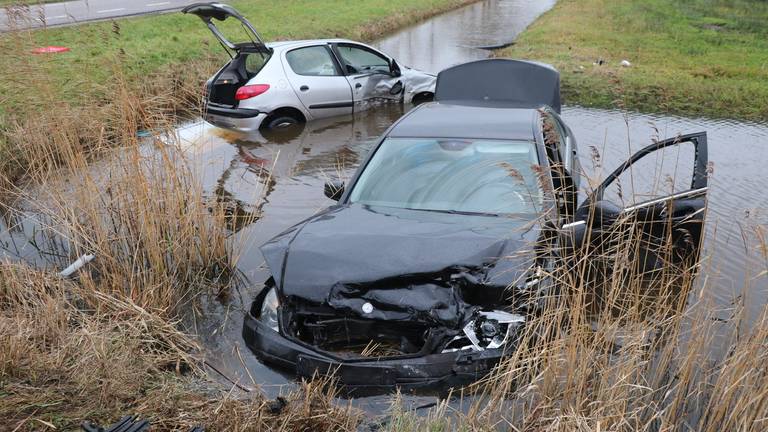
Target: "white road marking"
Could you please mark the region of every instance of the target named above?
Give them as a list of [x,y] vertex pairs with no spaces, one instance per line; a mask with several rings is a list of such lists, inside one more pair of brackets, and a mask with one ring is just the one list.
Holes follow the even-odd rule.
[[111,9],[96,11],[97,14],[102,14],[116,12],[121,11],[126,9],[124,8],[114,8],[116,9]]
[[46,17],[47,20],[60,19],[65,19],[69,17],[68,15],[61,15],[57,16],[54,16]]
[[168,1],[164,1],[166,2],[149,3],[145,5],[148,7],[153,7],[167,5],[171,3]]

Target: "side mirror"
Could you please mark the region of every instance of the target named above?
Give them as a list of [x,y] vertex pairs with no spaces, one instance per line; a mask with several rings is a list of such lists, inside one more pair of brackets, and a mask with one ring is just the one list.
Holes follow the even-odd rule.
[[336,180],[334,181],[329,181],[325,183],[324,188],[324,192],[325,196],[333,200],[338,201],[344,193],[345,185],[343,181]]
[[391,59],[389,63],[390,75],[393,77],[400,77],[401,75],[401,71],[399,67],[394,59]]

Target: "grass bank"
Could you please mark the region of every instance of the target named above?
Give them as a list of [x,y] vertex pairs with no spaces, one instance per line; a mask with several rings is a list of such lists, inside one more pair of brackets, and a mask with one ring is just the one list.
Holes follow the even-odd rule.
[[[169,74],[180,80],[200,79],[204,76],[189,64],[207,58],[211,63],[205,72],[209,73],[227,60],[227,56],[206,27],[197,17],[174,13],[134,18],[42,30],[24,31],[22,35],[1,35],[0,41],[6,41],[3,52],[19,52],[28,54],[33,47],[53,45],[70,47],[70,52],[53,56],[36,57],[38,66],[50,73],[50,77],[61,98],[72,103],[92,103],[109,96],[109,84],[113,78],[112,61],[116,53],[128,60],[124,64],[125,77],[130,82],[144,82],[158,79]],[[363,0],[352,3],[341,0],[295,0],[287,2],[257,1],[231,1],[233,5],[254,24],[265,39],[272,40],[343,37],[366,41],[434,14],[470,3],[474,0]],[[2,104],[6,110],[28,102],[29,92],[15,92],[13,88],[24,84],[24,77],[14,77],[14,63],[5,59],[0,64],[4,99]],[[89,82],[101,83],[105,86],[97,92]],[[237,28],[226,28],[236,37],[241,36]]]
[[[757,0],[561,0],[552,10],[544,15],[522,34],[516,45],[500,51],[497,56],[530,58],[551,63],[561,69],[566,103],[603,107],[619,106],[646,112],[658,112],[746,119],[760,121],[768,121],[768,2]],[[621,67],[620,62],[625,59],[632,63],[631,67]],[[604,60],[604,65],[594,65],[600,59]]]

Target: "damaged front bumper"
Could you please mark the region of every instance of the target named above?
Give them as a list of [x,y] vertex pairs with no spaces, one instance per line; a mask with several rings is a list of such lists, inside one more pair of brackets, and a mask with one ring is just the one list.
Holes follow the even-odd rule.
[[308,344],[288,338],[249,312],[244,319],[243,337],[249,349],[265,362],[286,369],[300,377],[333,376],[348,392],[358,396],[390,391],[396,388],[409,392],[465,385],[478,380],[490,372],[516,344],[516,337],[499,347],[480,350],[464,349],[454,349],[432,354],[385,357],[367,357],[343,358],[328,352],[319,350]]

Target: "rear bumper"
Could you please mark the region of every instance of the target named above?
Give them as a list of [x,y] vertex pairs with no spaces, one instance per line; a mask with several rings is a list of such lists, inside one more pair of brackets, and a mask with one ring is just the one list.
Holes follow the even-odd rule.
[[262,121],[266,118],[267,114],[256,109],[238,108],[230,108],[209,103],[204,114],[204,119],[215,126],[241,132],[251,132],[256,131],[260,128]]
[[393,359],[379,358],[370,358],[342,359],[316,351],[304,345],[292,341],[262,323],[247,312],[244,322],[243,337],[249,349],[265,362],[285,369],[301,377],[309,378],[316,374],[322,376],[334,375],[344,387],[346,392],[359,396],[393,390],[395,388],[405,391],[412,391],[443,388],[468,384],[485,376],[504,357],[504,351],[500,349],[472,352],[466,351],[426,355],[418,357]]

